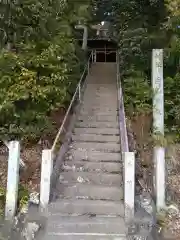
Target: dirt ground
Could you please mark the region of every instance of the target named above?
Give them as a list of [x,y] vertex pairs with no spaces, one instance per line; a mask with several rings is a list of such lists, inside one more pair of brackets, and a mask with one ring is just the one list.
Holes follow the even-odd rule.
[[[152,119],[152,115],[142,115],[131,119],[129,122],[132,133],[133,132],[135,140],[135,148],[139,153],[140,159],[140,163],[151,175],[153,168],[153,149],[151,137]],[[172,145],[169,145],[166,150],[166,161],[167,173],[166,171],[167,177],[166,181],[167,193],[167,199],[169,199],[168,204],[173,204],[174,206],[178,206],[180,211],[180,153],[180,144],[176,144]],[[172,234],[173,238],[179,240],[180,238],[180,214],[175,216],[169,215],[166,219],[166,229]],[[146,178],[144,182],[148,181]]]
[[[42,150],[46,148],[50,148],[52,145],[56,135],[65,115],[65,110],[63,109],[58,110],[60,111],[53,112],[51,117],[53,122],[55,122],[55,132],[52,134],[48,136],[44,136],[35,144],[26,146],[26,147],[21,146],[21,159],[23,160],[27,167],[24,171],[21,172],[20,177],[20,182],[24,187],[30,191],[28,192],[35,192],[33,191],[39,192],[40,183],[40,179],[41,161]],[[8,150],[6,146],[2,145],[1,144],[0,151],[0,188],[6,188],[7,180],[8,155]],[[67,123],[68,125],[68,120]]]
[[136,150],[138,150],[140,156],[141,162],[141,163],[144,167],[146,166],[148,167],[151,163],[152,165],[152,145],[150,139],[151,141],[151,130],[152,116],[150,115],[140,115],[136,117],[134,117],[131,121],[131,127],[133,131],[135,138]]

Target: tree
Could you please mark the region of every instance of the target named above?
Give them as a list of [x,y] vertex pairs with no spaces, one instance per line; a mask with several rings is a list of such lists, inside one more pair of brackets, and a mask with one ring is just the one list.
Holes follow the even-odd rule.
[[80,50],[77,42],[74,37],[74,29],[78,19],[88,19],[88,11],[81,7],[81,12],[76,4],[72,1],[56,0],[42,0],[38,1],[32,0],[21,0],[17,1],[2,1],[0,4],[1,23],[0,27],[2,35],[0,59],[0,118],[0,125],[1,139],[17,139],[26,140],[39,139],[44,131],[50,134],[53,124],[49,117],[51,112],[61,107],[68,101],[69,101],[75,85],[80,76],[82,58],[83,54]]

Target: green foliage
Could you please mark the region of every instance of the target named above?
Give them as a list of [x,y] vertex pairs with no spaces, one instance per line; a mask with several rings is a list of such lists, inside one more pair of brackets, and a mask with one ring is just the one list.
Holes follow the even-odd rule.
[[175,134],[177,139],[180,139],[180,90],[179,92],[180,86],[180,74],[178,73],[173,77],[175,78],[167,77],[165,80],[165,117],[166,123],[170,128],[172,134]]
[[80,49],[74,37],[74,28],[78,21],[88,21],[89,16],[88,7],[89,1],[87,0],[79,9],[79,4],[75,4],[73,1],[55,0],[49,1],[22,0],[18,1],[2,1],[0,4],[0,13],[2,17],[0,25],[1,42],[0,63],[0,138],[5,139],[38,140],[43,133],[49,134],[53,129],[53,123],[49,117],[52,111],[64,106],[70,100],[83,68],[85,55]]
[[18,207],[18,210],[20,210],[25,206],[27,206],[29,199],[29,192],[23,185],[19,184],[18,195],[18,205],[17,203]]
[[[18,194],[17,205],[17,209],[18,211],[22,209],[22,208],[28,204],[29,196],[29,192],[23,185],[19,184],[18,189]],[[6,190],[4,188],[0,187],[0,216],[4,215],[4,211],[6,195]]]
[[[175,140],[180,139],[180,100],[180,77],[179,73],[180,65],[180,21],[179,0],[167,1],[165,3],[159,0],[151,1],[141,0],[143,1],[126,1],[122,0],[118,1],[114,0],[111,9],[113,18],[113,22],[117,33],[116,38],[119,46],[121,75],[124,82],[125,99],[126,107],[131,115],[150,112],[152,111],[151,76],[151,67],[152,49],[159,48],[164,48],[164,72],[165,116],[166,132],[171,135],[175,135]],[[134,66],[132,71],[132,66]]]
[[5,199],[5,195],[6,197],[5,193],[6,195],[5,189],[0,187],[0,215],[1,217],[4,213]]
[[148,114],[151,112],[152,100],[152,93],[150,89],[149,84],[147,79],[142,72],[134,71],[136,70],[132,69],[131,70],[127,72],[126,79],[125,77],[123,85],[124,91],[125,104],[126,112],[127,110],[129,116],[135,116],[141,114]]
[[41,49],[38,54],[36,48],[37,46],[33,44],[25,45],[20,54],[4,51],[2,53],[0,57],[0,67],[2,70],[0,74],[1,78],[0,87],[1,94],[0,99],[1,105],[0,109],[1,113],[0,121],[1,129],[1,138],[7,137],[14,138],[22,138],[22,136],[36,134],[40,134],[45,126],[49,128],[48,118],[46,118],[51,111],[56,109],[63,105],[64,102],[70,99],[69,91],[71,92],[73,85],[77,82],[79,75],[79,70],[78,59],[75,55],[75,46],[71,43],[72,39],[65,36],[59,36],[45,48]]
[[179,27],[180,23],[180,10],[178,4],[178,0],[174,0],[172,1],[167,1],[167,6],[170,11],[168,21],[164,24],[168,37],[168,44],[165,49],[164,66],[164,72],[165,80],[164,84],[165,104],[165,121],[168,128],[169,133],[174,136],[175,140],[179,141],[180,139],[180,82],[180,76],[179,72],[180,66],[180,31]]
[[83,3],[71,0],[42,0],[38,1],[32,0],[0,1],[0,10],[1,19],[0,26],[0,43],[1,47],[0,60],[0,138],[7,139],[36,140],[44,133],[53,132],[53,123],[49,117],[51,112],[68,103],[71,97],[84,65],[85,53],[83,53],[75,40],[77,34],[75,27],[78,23],[87,25],[104,21],[111,21],[112,27],[112,36],[118,43],[120,55],[120,68],[124,84],[126,96],[126,106],[132,110],[132,114],[150,111],[152,96],[150,89],[151,65],[151,52],[153,48],[165,48],[164,62],[165,66],[165,107],[167,128],[179,134],[179,91],[179,87],[180,31],[179,27],[180,23],[179,0],[168,1],[153,0],[149,1],[145,0],[114,0],[110,1],[104,0],[84,0]]

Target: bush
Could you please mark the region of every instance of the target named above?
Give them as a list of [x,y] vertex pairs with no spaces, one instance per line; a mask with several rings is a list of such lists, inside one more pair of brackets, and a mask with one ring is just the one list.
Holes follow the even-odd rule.
[[1,139],[33,139],[39,137],[45,129],[50,132],[53,124],[49,121],[48,115],[53,111],[64,105],[64,102],[69,101],[80,74],[80,68],[79,59],[76,55],[76,46],[71,37],[61,34],[55,38],[52,42],[37,44],[30,44],[28,45],[22,44],[20,53],[11,52],[6,50],[3,50],[0,55],[0,127],[0,135]]
[[128,111],[128,116],[133,116],[141,114],[149,114],[152,110],[152,92],[151,90],[147,79],[143,73],[132,68],[128,71],[126,73],[126,77],[124,80],[124,94],[126,111]]
[[[64,107],[69,101],[71,97],[81,73],[84,63],[83,59],[85,55],[80,48],[75,40],[74,30],[80,16],[79,9],[79,3],[74,3],[73,1],[57,0],[50,1],[46,0],[25,0],[23,1],[4,1],[0,2],[0,13],[1,17],[0,28],[0,102],[0,138],[4,140],[16,139],[25,140],[37,140],[44,133],[50,133],[53,129],[53,123],[49,117],[51,113],[60,107]],[[87,18],[84,12],[83,19]]]

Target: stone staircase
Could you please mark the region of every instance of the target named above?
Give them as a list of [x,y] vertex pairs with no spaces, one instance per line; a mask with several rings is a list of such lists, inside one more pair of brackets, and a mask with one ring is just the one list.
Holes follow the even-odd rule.
[[87,84],[80,110],[73,132],[72,141],[66,154],[63,166],[56,189],[57,197],[56,201],[49,204],[48,213],[49,211],[48,221],[45,234],[43,239],[52,240],[97,240],[122,240],[126,239],[125,230],[124,214],[123,191],[122,166],[118,119],[118,106],[116,82],[116,67],[115,63],[96,63],[92,65],[90,74],[87,78]]

